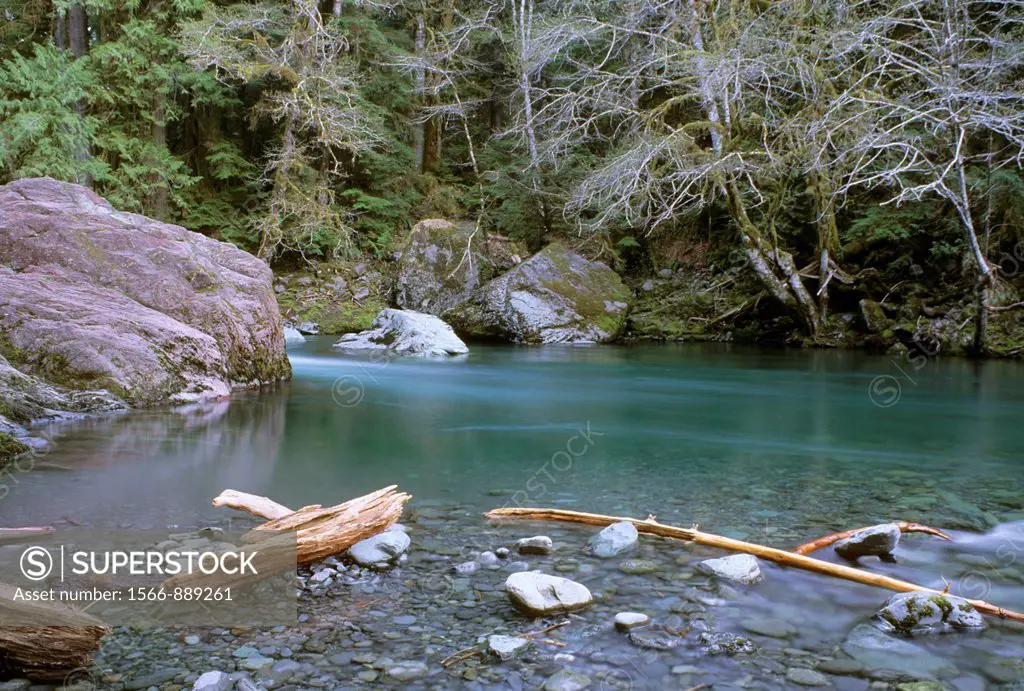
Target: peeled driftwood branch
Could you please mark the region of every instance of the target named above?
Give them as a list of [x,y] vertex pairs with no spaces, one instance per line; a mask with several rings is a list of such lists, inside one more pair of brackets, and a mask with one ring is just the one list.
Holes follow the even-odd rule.
[[[492,519],[549,520],[599,526],[605,526],[620,522],[631,522],[640,533],[650,534],[753,555],[775,563],[900,592],[926,592],[940,595],[946,593],[882,575],[874,574],[850,567],[823,561],[795,553],[707,533],[700,532],[697,528],[685,529],[658,523],[651,517],[646,520],[554,509],[532,508],[504,508],[490,511],[485,516]],[[1024,614],[1004,609],[980,600],[967,600],[979,611],[987,615],[1024,622]]]
[[[850,537],[867,528],[858,528],[828,535],[803,544],[793,549],[792,552],[796,554],[805,555],[829,546],[840,540]],[[916,532],[933,535],[950,542],[954,539],[943,531],[921,524],[903,521],[891,522],[899,527],[902,533]]]
[[267,533],[272,534],[283,531],[295,531],[297,542],[297,560],[300,565],[316,562],[326,557],[346,550],[357,542],[382,532],[400,519],[405,503],[411,498],[408,494],[395,491],[397,486],[393,485],[332,507],[309,506],[258,526],[242,537],[244,542],[255,543],[264,539]]
[[226,489],[211,502],[214,507],[226,507],[242,511],[266,520],[272,520],[280,518],[294,512],[292,510],[268,498],[236,491],[231,489]]
[[279,513],[281,508],[287,512],[256,527],[242,536],[241,542],[259,548],[252,562],[258,574],[255,579],[252,575],[202,574],[180,574],[165,581],[164,586],[233,587],[320,560],[343,551],[362,540],[382,532],[398,520],[410,495],[396,491],[397,486],[393,485],[332,507],[312,505],[293,512],[270,499],[226,489],[214,501],[214,506],[227,506],[258,515],[265,513]]
[[[4,678],[23,677],[39,681],[62,682],[72,670],[92,666],[91,655],[99,649],[101,638],[111,631],[101,621],[81,611],[59,603],[43,603],[13,599],[16,587],[0,583],[0,619],[6,626],[0,626],[0,675]],[[10,626],[23,621],[48,625],[22,626]]]

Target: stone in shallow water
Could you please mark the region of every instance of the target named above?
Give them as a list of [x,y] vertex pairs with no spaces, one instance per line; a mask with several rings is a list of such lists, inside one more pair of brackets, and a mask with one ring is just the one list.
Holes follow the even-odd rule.
[[899,543],[901,533],[898,524],[883,524],[859,531],[850,537],[836,542],[834,546],[835,552],[843,558],[853,560],[863,556],[877,556],[884,557],[890,555]]
[[493,569],[498,569],[501,565],[500,561],[496,554],[490,551],[483,551],[477,559],[478,564],[484,568]]
[[658,565],[651,561],[646,560],[630,559],[621,563],[618,568],[624,573],[631,575],[644,575],[653,573],[658,570]]
[[228,691],[234,686],[234,682],[230,679],[228,675],[219,671],[211,671],[203,674],[196,680],[192,687],[193,691]]
[[912,592],[897,594],[890,598],[883,607],[875,616],[884,630],[893,631],[903,634],[925,633],[950,627],[959,629],[972,628],[983,628],[985,623],[980,613],[967,601],[956,596]]
[[428,669],[426,664],[421,662],[410,662],[400,662],[395,665],[388,668],[386,674],[391,679],[399,681],[411,681],[426,676]]
[[493,635],[488,638],[488,647],[490,651],[504,661],[510,660],[516,657],[530,645],[529,639],[503,635]]
[[522,611],[533,616],[561,613],[578,610],[588,606],[593,600],[591,593],[585,586],[565,578],[533,572],[513,573],[506,581],[505,588],[513,604]]
[[543,691],[581,691],[591,685],[591,679],[584,675],[569,668],[564,668],[547,679],[543,687]]
[[749,639],[729,633],[718,633],[704,632],[699,635],[699,642],[702,646],[702,652],[707,655],[731,655],[751,653],[757,649],[756,643]]
[[819,672],[810,669],[798,667],[788,669],[786,676],[787,681],[802,686],[824,686],[829,684],[828,678]]
[[743,584],[751,584],[760,582],[763,578],[757,559],[751,555],[739,554],[720,558],[705,560],[698,563],[697,567],[699,571],[721,579]]
[[550,554],[553,550],[553,543],[551,538],[547,536],[535,536],[521,539],[517,543],[517,551],[521,554]]
[[870,625],[860,625],[853,629],[842,646],[843,651],[872,670],[891,670],[913,678],[927,679],[957,675],[957,668],[944,659],[936,656],[912,643],[890,636]]
[[680,638],[667,633],[661,632],[636,631],[629,634],[628,638],[631,643],[641,648],[657,650],[668,650],[677,647],[681,642]]
[[256,655],[254,656],[247,657],[240,661],[239,666],[242,669],[253,671],[261,670],[274,664],[274,659]]
[[608,526],[587,541],[592,554],[601,558],[610,558],[634,548],[638,540],[638,532],[632,523],[623,521]]
[[395,562],[408,548],[410,544],[410,539],[406,533],[399,530],[389,530],[361,541],[352,546],[348,551],[348,555],[361,566],[385,567]]
[[478,569],[478,564],[473,561],[470,561],[455,565],[454,569],[457,574],[467,576],[476,573]]
[[617,629],[621,631],[627,631],[647,625],[650,621],[650,617],[642,613],[630,612],[619,612],[614,619],[614,624]]
[[741,622],[741,627],[747,632],[773,638],[787,638],[797,635],[797,630],[794,626],[787,622],[774,617],[752,617]]

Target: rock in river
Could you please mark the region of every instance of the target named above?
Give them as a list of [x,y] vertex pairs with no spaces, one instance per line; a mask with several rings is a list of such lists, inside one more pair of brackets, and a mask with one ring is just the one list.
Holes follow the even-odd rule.
[[410,539],[404,531],[391,529],[361,541],[349,548],[348,555],[360,565],[378,568],[386,568],[396,562],[406,551],[410,544]]
[[650,617],[642,613],[630,612],[621,612],[615,615],[614,622],[615,627],[620,631],[629,631],[635,628],[643,627],[650,623]]
[[890,598],[876,616],[884,629],[907,635],[951,628],[959,629],[972,628],[983,628],[985,623],[980,613],[966,600],[950,595],[944,595],[914,592],[896,594]]
[[481,268],[491,269],[488,260],[471,246],[474,224],[454,223],[441,219],[429,219],[418,222],[413,228],[407,243],[400,255],[395,286],[395,302],[401,308],[439,315],[467,299],[472,291],[481,284]]
[[104,389],[133,404],[180,402],[226,395],[233,386],[270,383],[291,375],[285,350],[282,323],[272,288],[270,269],[264,262],[227,243],[140,215],[120,212],[87,188],[46,178],[18,180],[0,188],[0,339],[14,368],[70,389],[85,390]]
[[510,660],[516,657],[524,650],[531,645],[530,639],[504,635],[493,635],[488,637],[488,647],[489,651],[504,661]]
[[615,340],[624,328],[629,307],[630,293],[618,275],[605,264],[590,261],[555,242],[511,270],[474,291],[470,299],[443,314],[459,333],[469,337],[502,339],[514,342],[535,344],[550,343],[605,342]]
[[873,626],[863,624],[853,629],[842,646],[843,651],[872,670],[890,670],[913,678],[926,679],[957,675],[957,669],[944,659],[935,655],[912,643],[886,634]]
[[468,352],[468,348],[455,334],[451,328],[436,316],[407,310],[385,309],[378,314],[369,330],[343,336],[333,347],[344,350],[388,350],[400,355],[411,356],[442,356],[463,354]]
[[534,572],[513,573],[506,581],[505,588],[513,604],[523,612],[532,616],[542,616],[579,610],[589,605],[593,599],[589,590],[583,585],[565,578]]
[[230,691],[234,684],[227,674],[219,671],[211,671],[203,674],[195,681],[192,687],[193,691]]
[[850,537],[836,542],[834,546],[835,552],[841,557],[852,560],[864,556],[877,556],[884,557],[890,555],[896,547],[900,539],[901,532],[899,526],[895,524],[882,524],[859,531]]
[[638,532],[631,522],[623,521],[606,527],[588,540],[588,547],[593,555],[603,558],[610,558],[633,549],[636,545],[638,540]]
[[705,560],[697,564],[698,570],[721,579],[743,584],[750,584],[759,582],[762,578],[762,574],[757,559],[750,555],[742,554],[714,559]]
[[517,541],[517,551],[521,554],[541,554],[539,555],[550,554],[553,550],[553,543],[551,538],[547,536],[532,536],[534,537],[523,538]]

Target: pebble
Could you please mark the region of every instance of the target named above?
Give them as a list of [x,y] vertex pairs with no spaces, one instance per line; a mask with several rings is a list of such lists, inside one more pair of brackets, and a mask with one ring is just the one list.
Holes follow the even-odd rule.
[[234,682],[230,679],[228,675],[219,671],[211,671],[203,674],[195,681],[192,687],[193,691],[228,691],[234,686]]
[[591,678],[570,668],[566,667],[553,675],[546,680],[543,686],[543,691],[581,691],[591,685]]
[[827,677],[819,672],[810,669],[798,667],[794,667],[789,669],[786,674],[786,679],[791,682],[803,686],[824,686],[829,684]]

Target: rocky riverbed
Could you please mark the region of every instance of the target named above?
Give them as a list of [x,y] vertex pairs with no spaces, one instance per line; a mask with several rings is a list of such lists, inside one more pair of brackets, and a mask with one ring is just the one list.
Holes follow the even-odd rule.
[[[300,620],[295,626],[248,630],[212,628],[138,630],[118,629],[106,640],[93,668],[68,681],[77,688],[181,690],[274,689],[428,688],[663,689],[712,685],[716,689],[776,689],[805,687],[923,691],[1015,688],[1024,678],[1024,627],[989,620],[985,629],[893,637],[873,615],[889,597],[885,591],[758,563],[761,579],[724,579],[719,570],[701,568],[703,560],[725,556],[719,551],[645,536],[611,557],[595,555],[594,529],[554,524],[485,524],[471,505],[414,500],[401,529],[410,539],[407,551],[385,569],[361,566],[345,555],[300,571]],[[1024,545],[1024,523],[1003,524],[983,537],[957,532],[955,544],[905,535],[890,565],[868,557],[861,566],[932,586],[945,573],[971,589],[969,574],[989,579],[986,593],[970,592],[1018,608],[1024,594],[1024,569],[1000,562],[996,552],[1010,544]],[[592,592],[593,602],[577,611],[533,618],[517,609],[504,588],[510,575],[530,571],[570,579]],[[541,534],[551,538],[551,549],[520,548],[517,541]],[[563,624],[508,650],[506,639]],[[632,625],[616,625],[617,614],[635,612]],[[12,681],[0,689],[28,688],[28,683]],[[836,560],[830,549],[819,556]]]

